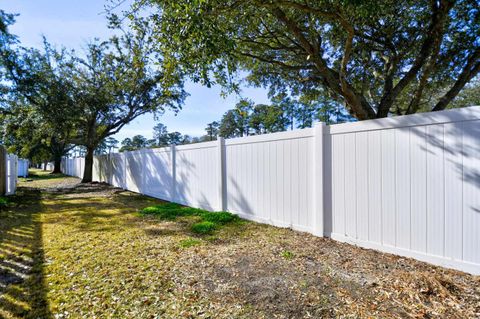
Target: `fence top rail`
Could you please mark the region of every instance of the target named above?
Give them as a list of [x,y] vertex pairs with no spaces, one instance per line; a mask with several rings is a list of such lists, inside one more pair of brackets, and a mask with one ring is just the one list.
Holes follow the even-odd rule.
[[465,121],[480,120],[480,106],[474,106],[470,107],[433,112],[422,113],[386,118],[338,124],[329,126],[330,130],[329,134],[334,134],[351,133],[355,132],[388,129],[426,125],[440,124]]
[[243,144],[250,143],[255,143],[275,141],[291,139],[296,139],[300,138],[313,137],[314,135],[314,130],[311,128],[306,128],[304,129],[299,129],[288,131],[257,135],[228,139],[225,140],[225,145],[227,146]]
[[179,145],[175,147],[177,151],[188,150],[198,149],[205,148],[210,148],[217,147],[217,141],[210,141],[206,142],[196,143],[191,144]]

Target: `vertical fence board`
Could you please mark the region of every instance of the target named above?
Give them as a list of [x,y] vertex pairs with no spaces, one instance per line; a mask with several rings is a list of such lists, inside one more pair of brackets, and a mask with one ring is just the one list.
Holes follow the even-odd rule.
[[357,209],[356,204],[357,200],[356,175],[356,164],[357,164],[355,160],[356,156],[356,145],[355,134],[349,134],[345,136],[345,157],[354,160],[345,160],[345,224],[346,225],[345,230],[346,235],[353,238],[357,238]]
[[396,246],[405,249],[410,249],[410,244],[411,236],[410,232],[411,228],[411,214],[410,189],[411,185],[410,178],[410,130],[407,128],[401,128],[399,129],[395,129],[395,159],[396,201]]
[[355,179],[356,183],[356,195],[357,199],[356,201],[357,223],[357,238],[361,240],[368,240],[369,226],[369,217],[368,174],[368,133],[366,132],[355,133],[356,143],[356,157],[355,159],[356,165],[355,169],[356,173]]
[[383,191],[382,196],[382,210],[383,214],[382,219],[382,241],[384,245],[396,246],[396,207],[395,170],[395,130],[388,130],[382,131],[381,139],[382,147],[381,145],[382,153],[382,187]]
[[444,133],[442,124],[427,126],[427,214],[427,252],[432,255],[443,256],[444,252],[444,236],[445,210],[444,189],[444,161],[443,152],[444,144],[443,139]]
[[427,177],[427,149],[426,126],[415,127],[410,129],[410,151],[411,163],[410,167],[411,183],[410,189],[411,193],[411,249],[416,252],[425,253],[427,252],[427,203],[426,196],[427,187],[426,183]]
[[333,232],[338,234],[345,235],[345,198],[346,200],[345,191],[345,142],[344,135],[336,135],[332,137],[332,149],[333,157],[332,161],[333,171],[333,176],[332,181],[333,185]]
[[369,207],[368,211],[369,229],[369,236],[368,240],[377,243],[382,243],[382,203],[383,199],[382,184],[382,164],[381,141],[381,135],[379,131],[368,132],[368,199]]
[[468,262],[480,264],[480,198],[479,194],[480,184],[480,167],[479,163],[480,155],[480,122],[465,122],[463,134],[463,214],[463,259]]
[[463,178],[462,174],[463,168],[463,158],[462,160],[463,147],[462,143],[463,137],[463,132],[462,123],[452,123],[448,124],[444,124],[445,146],[444,154],[445,158],[445,224],[445,257],[461,260],[463,251],[462,247],[463,199],[462,190]]

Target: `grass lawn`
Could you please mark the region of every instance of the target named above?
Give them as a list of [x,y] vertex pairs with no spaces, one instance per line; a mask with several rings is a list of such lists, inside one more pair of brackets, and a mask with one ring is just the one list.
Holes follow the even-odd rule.
[[22,179],[17,195],[8,199],[7,206],[0,209],[0,318],[242,318],[399,317],[429,317],[470,318],[480,316],[480,278],[408,259],[360,248],[307,234],[245,221],[225,216],[219,217],[100,184],[79,185],[78,179],[36,171],[31,181]]

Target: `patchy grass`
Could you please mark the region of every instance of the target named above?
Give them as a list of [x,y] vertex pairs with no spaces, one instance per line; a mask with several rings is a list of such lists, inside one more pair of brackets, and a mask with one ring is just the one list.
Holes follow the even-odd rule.
[[174,220],[180,217],[191,217],[185,220],[195,221],[191,223],[190,230],[194,233],[201,235],[211,235],[216,230],[227,224],[239,221],[238,216],[227,212],[211,212],[201,209],[194,208],[174,203],[163,203],[161,204],[144,208],[139,212],[144,215],[152,215],[164,220]]
[[287,250],[283,251],[282,250],[281,256],[287,260],[290,260],[294,258],[294,254],[290,251]]
[[[81,185],[77,179],[58,177],[21,183],[18,196],[12,197],[9,206],[0,212],[0,318],[308,318],[329,318],[334,317],[357,318],[379,317],[384,318],[423,317],[474,318],[480,313],[480,279],[463,273],[436,267],[410,259],[377,252],[302,233],[241,220],[222,213],[207,213],[102,185]],[[192,235],[192,225],[207,222],[217,225],[212,235]],[[144,207],[163,207],[154,209]]]
[[207,234],[212,234],[216,227],[216,224],[212,222],[208,221],[201,221],[203,222],[196,223],[191,226],[191,231],[195,233],[204,235]]
[[200,245],[202,243],[201,240],[192,238],[186,238],[188,239],[181,240],[180,243],[180,247],[184,248],[188,248],[193,246]]
[[8,203],[9,202],[7,198],[5,197],[0,196],[0,210],[6,207],[7,207]]

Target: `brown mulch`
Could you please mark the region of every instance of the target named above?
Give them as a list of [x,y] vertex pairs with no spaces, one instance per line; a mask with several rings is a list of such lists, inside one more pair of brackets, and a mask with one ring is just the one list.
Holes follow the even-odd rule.
[[[198,249],[185,256],[174,271],[180,272],[178,285],[184,284],[187,291],[193,289],[200,294],[208,292],[215,308],[220,311],[225,304],[249,304],[261,318],[310,318],[339,317],[366,318],[371,317],[394,318],[480,318],[480,277],[431,265],[411,259],[360,248],[355,246],[286,229],[271,231],[272,227],[257,225],[245,237],[207,249]],[[196,268],[203,270],[190,281],[184,281],[188,274],[194,273]],[[283,251],[291,251],[295,257],[287,259],[281,257]]]

